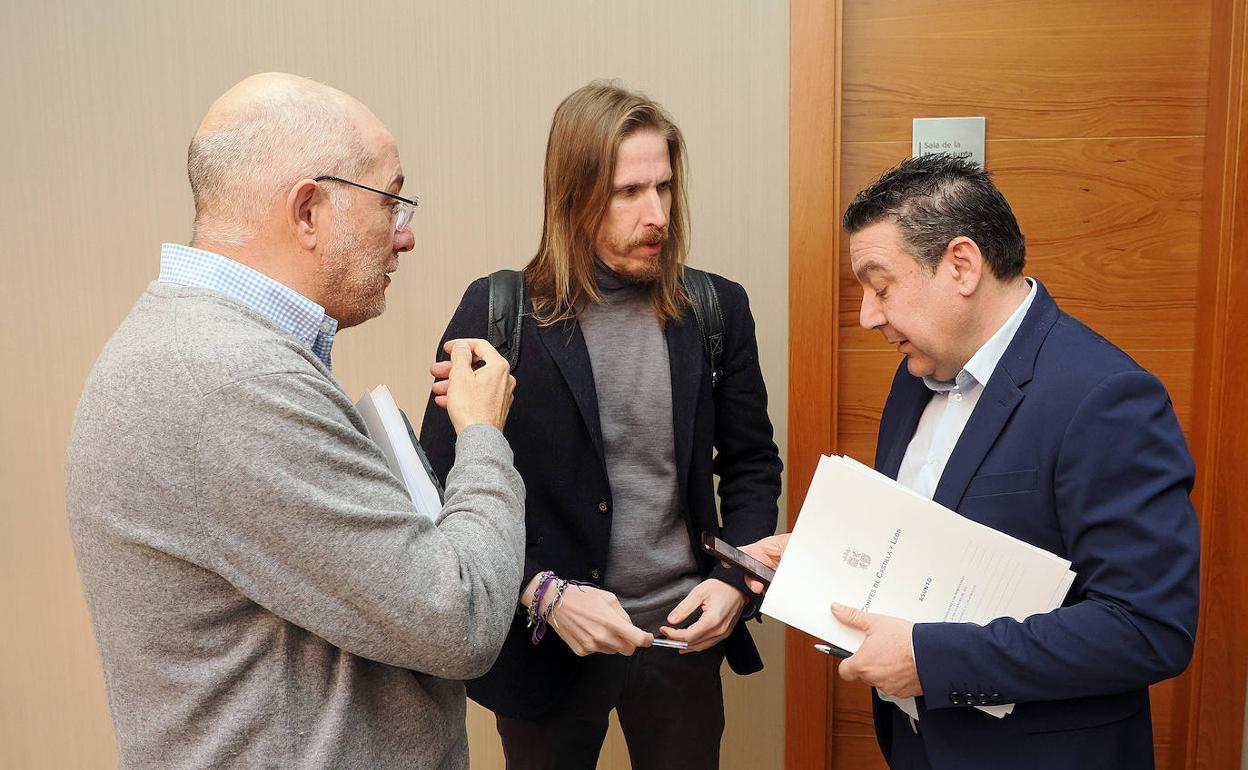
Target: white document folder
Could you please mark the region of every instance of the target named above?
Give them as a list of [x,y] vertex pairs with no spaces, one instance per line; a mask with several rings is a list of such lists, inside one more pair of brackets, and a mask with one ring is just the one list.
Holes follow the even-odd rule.
[[369,437],[379,446],[386,458],[391,471],[402,481],[418,512],[435,521],[442,508],[442,500],[438,488],[412,440],[405,420],[387,386],[382,384],[363,396],[356,405],[366,425]]
[[[768,589],[761,610],[764,614],[854,653],[860,647],[864,633],[838,622],[829,611],[833,602],[915,622],[970,622],[983,625],[1002,616],[1022,620],[1031,615],[1050,611],[1061,605],[1075,577],[1069,561],[960,515],[849,458],[823,456],[820,461],[775,578]],[[1000,716],[1009,711],[998,708],[984,710]]]

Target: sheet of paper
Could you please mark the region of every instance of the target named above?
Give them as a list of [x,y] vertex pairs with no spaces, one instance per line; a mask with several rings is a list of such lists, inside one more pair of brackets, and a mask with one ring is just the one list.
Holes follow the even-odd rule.
[[[762,613],[852,652],[858,649],[864,634],[835,620],[828,609],[832,602],[919,622],[971,622],[983,625],[999,617],[1023,618],[1059,607],[1075,577],[1069,561],[961,516],[853,460],[841,457],[822,457],[780,566],[763,602]],[[989,713],[1005,711],[1002,707],[984,708]]]
[[399,409],[387,386],[382,384],[363,396],[356,406],[365,422],[369,436],[382,450],[393,473],[403,482],[418,512],[435,521],[442,510],[442,502],[436,486],[417,453]]

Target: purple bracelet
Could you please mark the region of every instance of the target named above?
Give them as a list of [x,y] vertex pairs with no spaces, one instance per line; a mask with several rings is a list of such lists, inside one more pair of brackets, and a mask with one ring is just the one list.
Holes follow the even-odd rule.
[[[551,571],[548,575],[544,575],[538,587],[533,604],[530,610],[530,621],[529,626],[533,628],[531,640],[534,645],[538,644],[544,637],[549,619],[560,602],[568,586],[583,586],[589,584],[581,581],[557,579]],[[556,583],[556,593],[545,612],[541,612],[541,601],[552,580]]]
[[546,591],[552,582],[557,581],[557,577],[553,571],[548,570],[540,574],[538,586],[535,590],[533,602],[529,608],[527,627],[534,628],[534,645],[539,641],[542,635],[538,631],[544,631],[545,618],[542,617],[540,611],[541,603]]

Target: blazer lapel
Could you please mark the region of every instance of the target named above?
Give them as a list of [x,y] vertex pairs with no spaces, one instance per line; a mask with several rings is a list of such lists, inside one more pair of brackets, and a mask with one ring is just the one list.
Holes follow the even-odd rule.
[[956,510],[972,478],[997,440],[1014,411],[1024,398],[1023,387],[1032,379],[1039,348],[1061,313],[1043,285],[1037,281],[1037,296],[986,386],[947,463],[932,499],[948,508]]
[[981,396],[952,453],[937,486],[933,500],[955,511],[971,479],[1000,434],[1010,416],[1023,398],[1022,392],[1008,376],[1007,372],[998,367]]
[[668,352],[671,382],[673,431],[679,486],[683,496],[692,455],[693,424],[699,395],[705,374],[705,363],[700,332],[689,311],[679,322],[669,322],[664,326]]
[[605,462],[605,453],[592,367],[583,335],[578,323],[574,320],[543,326],[537,324],[537,332],[568,385],[590,435],[591,440],[601,462]]

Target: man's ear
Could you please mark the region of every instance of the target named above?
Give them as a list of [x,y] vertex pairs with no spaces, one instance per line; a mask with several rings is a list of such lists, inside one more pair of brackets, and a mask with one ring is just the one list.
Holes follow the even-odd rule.
[[966,297],[973,295],[983,277],[985,266],[983,255],[978,246],[972,239],[959,235],[950,241],[942,258],[942,265],[945,269],[950,270],[959,294]]
[[285,209],[288,226],[296,242],[306,250],[312,250],[317,246],[319,232],[321,208],[328,203],[328,198],[322,194],[318,184],[309,178],[297,183],[289,192],[286,201]]

